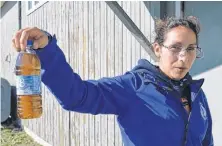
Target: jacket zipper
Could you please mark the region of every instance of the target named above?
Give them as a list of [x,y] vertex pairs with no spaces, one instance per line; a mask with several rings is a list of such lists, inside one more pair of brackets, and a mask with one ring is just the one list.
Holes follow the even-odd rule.
[[[190,116],[191,118],[192,108],[188,116],[188,119],[185,126],[184,135],[184,139],[183,143],[184,141],[183,146],[186,146],[187,140],[187,135],[189,126]],[[193,98],[195,99],[197,96],[200,90],[199,89],[195,97]],[[193,107],[193,105],[194,101],[191,103],[191,107]],[[183,108],[184,108],[184,107],[183,106]]]
[[188,119],[185,126],[184,134],[184,138],[183,143],[184,141],[183,146],[185,146],[187,142],[187,134],[189,126],[190,116],[191,116],[191,112],[190,111],[188,118]]

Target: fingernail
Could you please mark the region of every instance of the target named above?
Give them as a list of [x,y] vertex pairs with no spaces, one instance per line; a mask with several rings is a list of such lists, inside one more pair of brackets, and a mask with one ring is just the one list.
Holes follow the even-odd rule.
[[34,49],[38,49],[38,44],[36,43],[34,43],[33,47]]
[[16,48],[16,51],[18,52],[22,51],[18,48]]
[[37,49],[37,46],[35,45],[32,46],[34,47],[32,48]]
[[25,50],[26,46],[23,44],[21,44],[21,49],[24,50]]

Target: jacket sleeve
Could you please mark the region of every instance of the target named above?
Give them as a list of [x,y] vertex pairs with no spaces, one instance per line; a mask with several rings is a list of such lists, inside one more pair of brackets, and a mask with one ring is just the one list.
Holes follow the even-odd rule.
[[206,110],[208,118],[208,124],[207,131],[205,135],[205,137],[202,143],[203,146],[214,146],[213,136],[212,131],[212,119],[211,114],[207,100],[205,95],[203,92],[204,96],[203,94],[204,97]]
[[132,99],[134,93],[132,88],[133,88],[134,76],[129,73],[124,75],[111,78],[103,78],[99,80],[88,80],[84,81],[78,74],[74,73],[71,67],[66,61],[65,57],[62,51],[57,44],[56,38],[54,36],[52,40],[44,49],[35,50],[40,59],[41,63],[41,67],[43,71],[42,76],[42,81],[56,98],[60,105],[65,109],[70,111],[74,111],[83,113],[100,114],[114,114],[118,115],[124,112],[129,106]]

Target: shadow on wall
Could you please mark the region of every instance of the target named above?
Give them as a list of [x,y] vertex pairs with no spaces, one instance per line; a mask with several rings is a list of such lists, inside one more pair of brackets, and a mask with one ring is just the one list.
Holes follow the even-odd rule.
[[5,2],[2,8],[1,9],[1,18],[4,17],[4,16],[12,7],[16,5],[17,1],[12,1],[8,2]]
[[[217,67],[222,65],[222,15],[221,17],[222,11],[222,2],[185,2],[185,6],[184,15],[187,16],[193,15],[199,19],[201,26],[201,32],[199,35],[199,46],[203,49],[204,53],[204,58],[202,59],[197,59],[192,68],[190,72],[191,75],[194,76],[210,70]],[[147,9],[153,18],[161,18],[168,14],[168,16],[176,16],[174,15],[175,9],[175,3],[173,2],[159,2],[155,1],[157,2],[144,2],[145,5]],[[166,7],[163,6],[166,5]]]
[[17,100],[16,87],[15,86],[11,86],[11,111],[10,115],[11,115],[13,121],[14,121],[18,120],[17,111]]

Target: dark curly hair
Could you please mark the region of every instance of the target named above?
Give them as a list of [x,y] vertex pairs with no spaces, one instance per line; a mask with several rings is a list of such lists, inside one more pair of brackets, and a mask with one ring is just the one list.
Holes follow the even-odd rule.
[[155,35],[156,33],[155,42],[156,42],[161,45],[165,40],[165,36],[169,30],[178,26],[183,26],[191,29],[196,35],[197,45],[198,43],[198,35],[200,31],[200,26],[199,22],[196,17],[192,16],[188,16],[187,18],[183,18],[167,17],[163,19],[156,19],[155,22]]

